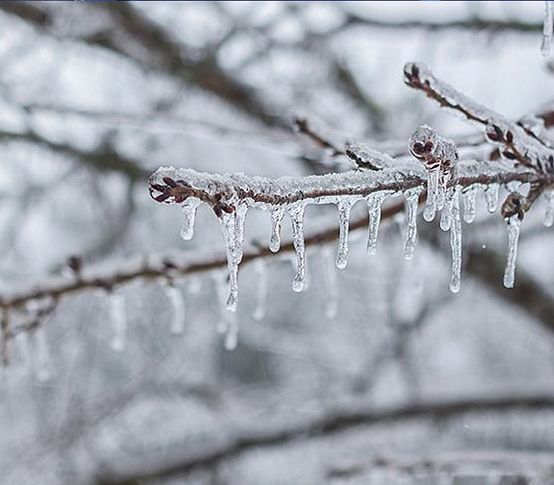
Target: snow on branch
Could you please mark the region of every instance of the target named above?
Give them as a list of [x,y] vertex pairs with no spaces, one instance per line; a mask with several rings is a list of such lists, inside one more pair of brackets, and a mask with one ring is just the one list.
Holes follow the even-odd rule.
[[475,124],[483,131],[488,141],[498,146],[502,159],[509,165],[516,163],[545,172],[554,173],[554,151],[528,129],[481,105],[456,90],[451,86],[434,76],[426,64],[420,63],[407,63],[404,69],[405,82],[408,86],[421,91],[444,107],[462,114],[466,119]]

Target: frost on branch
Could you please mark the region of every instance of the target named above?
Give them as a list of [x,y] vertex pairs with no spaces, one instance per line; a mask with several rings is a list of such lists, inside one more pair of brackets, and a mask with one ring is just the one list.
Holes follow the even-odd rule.
[[443,107],[460,114],[466,119],[481,129],[489,142],[497,146],[501,159],[505,166],[510,169],[518,165],[525,166],[545,172],[552,172],[554,161],[554,151],[535,135],[527,131],[524,127],[481,105],[456,90],[451,86],[435,77],[427,66],[422,63],[407,63],[404,69],[405,82],[409,86],[425,93],[429,98],[433,99]]

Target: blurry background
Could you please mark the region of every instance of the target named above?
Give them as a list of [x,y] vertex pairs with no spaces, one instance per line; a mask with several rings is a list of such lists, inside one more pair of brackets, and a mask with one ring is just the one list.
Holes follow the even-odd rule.
[[[542,227],[540,205],[524,222],[515,291],[501,288],[507,236],[499,214],[488,216],[480,193],[477,221],[464,227],[464,275],[461,293],[449,295],[449,236],[424,223],[414,262],[403,261],[403,217],[382,224],[377,257],[365,254],[365,230],[353,232],[348,269],[337,273],[332,267],[336,242],[309,250],[310,287],[300,295],[291,292],[292,267],[287,257],[242,267],[238,347],[225,351],[217,326],[226,316],[219,296],[225,268],[178,281],[187,304],[184,334],[170,335],[172,310],[164,283],[137,280],[118,290],[124,296],[129,332],[126,349],[119,353],[110,348],[112,325],[106,292],[86,290],[63,300],[37,331],[15,340],[10,365],[0,383],[0,482],[7,484],[155,483],[228,484],[412,483],[425,484],[554,483],[554,338],[552,233]],[[439,76],[482,103],[512,118],[546,109],[554,94],[554,67],[540,54],[543,2],[302,2],[0,3],[0,282],[2,294],[37,286],[61,272],[69,255],[79,255],[87,268],[117,272],[127,261],[153,254],[184,252],[199,260],[224,250],[218,223],[206,207],[199,210],[194,240],[180,240],[181,210],[153,203],[147,192],[147,176],[161,165],[272,176],[323,173],[346,166],[290,129],[292,116],[304,116],[337,136],[395,150],[404,149],[410,131],[424,121],[446,135],[470,135],[473,129],[403,85],[402,68],[406,61],[426,61]],[[308,234],[336,226],[336,208],[310,207],[307,213]],[[270,227],[267,215],[250,211],[247,222],[246,239],[266,245]],[[268,295],[264,318],[253,318],[262,273],[267,273]]]

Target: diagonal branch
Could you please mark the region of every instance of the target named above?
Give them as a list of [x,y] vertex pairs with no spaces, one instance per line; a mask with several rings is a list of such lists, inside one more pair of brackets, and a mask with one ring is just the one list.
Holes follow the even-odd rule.
[[518,396],[495,398],[471,398],[454,401],[420,403],[385,409],[340,410],[309,420],[305,420],[290,427],[278,427],[274,429],[261,429],[255,426],[250,429],[241,430],[227,437],[220,436],[210,449],[193,452],[161,461],[148,460],[148,467],[138,459],[133,466],[125,470],[103,470],[98,474],[96,483],[103,485],[131,485],[169,478],[188,473],[196,469],[214,467],[227,460],[237,458],[245,453],[263,448],[286,445],[311,439],[329,436],[358,427],[395,422],[407,419],[424,419],[439,421],[459,417],[469,412],[482,412],[537,411],[554,407],[554,398],[550,395]]

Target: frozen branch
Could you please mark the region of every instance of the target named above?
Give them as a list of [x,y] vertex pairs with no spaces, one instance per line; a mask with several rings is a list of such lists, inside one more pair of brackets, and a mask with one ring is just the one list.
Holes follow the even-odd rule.
[[148,466],[143,465],[143,460],[138,459],[133,465],[126,469],[103,470],[98,474],[96,483],[103,485],[132,485],[154,480],[165,479],[188,473],[197,469],[214,467],[230,459],[235,459],[248,452],[264,448],[287,445],[293,443],[329,436],[359,427],[396,422],[408,419],[420,419],[437,421],[459,417],[471,412],[482,412],[537,411],[554,408],[554,398],[548,394],[543,396],[519,396],[495,398],[478,398],[455,401],[420,403],[386,409],[338,410],[314,419],[307,419],[288,427],[278,427],[274,429],[261,429],[255,426],[251,429],[236,430],[226,436],[219,435],[212,448],[198,450],[179,456],[157,460],[148,460]]
[[407,85],[423,92],[441,106],[462,114],[468,120],[474,123],[482,130],[489,141],[499,146],[501,156],[508,162],[516,163],[545,172],[554,173],[554,151],[543,144],[541,140],[529,134],[522,126],[509,120],[503,116],[477,103],[468,97],[458,92],[452,87],[434,76],[426,65],[421,63],[407,63],[404,69],[405,81]]

